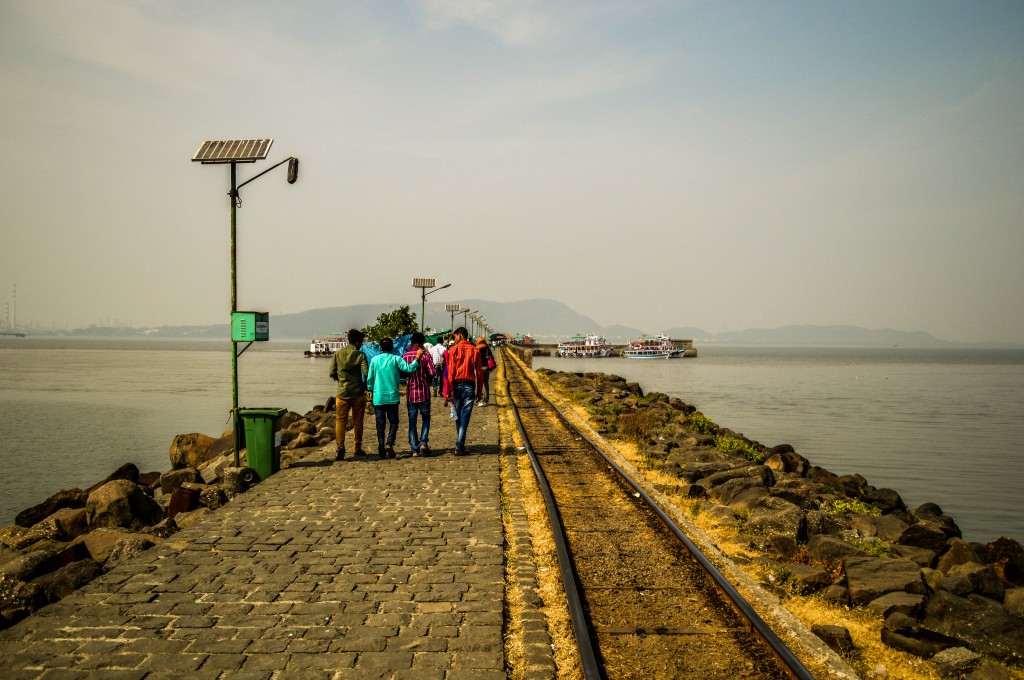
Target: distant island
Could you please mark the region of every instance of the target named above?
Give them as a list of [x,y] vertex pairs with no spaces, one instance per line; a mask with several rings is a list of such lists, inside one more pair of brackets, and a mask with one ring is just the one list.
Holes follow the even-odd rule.
[[[924,331],[903,331],[891,329],[868,329],[850,325],[795,325],[714,333],[688,326],[643,329],[620,325],[603,325],[558,301],[545,299],[532,299],[512,302],[469,300],[461,304],[475,310],[482,310],[490,325],[499,331],[514,334],[529,333],[540,342],[556,342],[578,333],[598,333],[614,343],[623,343],[644,334],[664,333],[670,337],[693,339],[697,345],[815,346],[938,348],[984,347],[989,348],[1024,348],[1023,344],[1003,343],[960,343],[939,339]],[[277,314],[270,312],[271,338],[279,340],[304,340],[337,333],[371,323],[380,313],[402,306],[396,302],[319,308],[297,313]],[[229,337],[229,325],[225,324],[140,328],[92,326],[67,332],[70,336],[117,337],[195,338],[225,339]],[[444,303],[428,303],[425,314],[427,326],[436,329],[448,329],[451,324],[451,314],[444,311]],[[455,326],[462,325],[462,316],[456,315]]]

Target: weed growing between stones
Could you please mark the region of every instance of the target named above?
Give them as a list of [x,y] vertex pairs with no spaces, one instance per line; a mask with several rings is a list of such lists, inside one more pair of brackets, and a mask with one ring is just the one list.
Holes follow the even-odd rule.
[[838,515],[855,514],[873,516],[880,516],[881,512],[878,508],[859,499],[846,497],[841,497],[822,502],[820,507],[822,511],[826,512],[832,515]]
[[736,453],[742,455],[755,463],[760,464],[764,462],[767,457],[767,452],[756,448],[749,442],[733,437],[725,435],[715,436],[714,445],[716,449],[725,453]]

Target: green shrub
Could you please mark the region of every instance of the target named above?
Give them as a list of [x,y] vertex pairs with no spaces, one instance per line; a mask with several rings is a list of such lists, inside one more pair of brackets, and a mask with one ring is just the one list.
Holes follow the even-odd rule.
[[719,428],[715,422],[698,411],[691,414],[687,417],[693,430],[701,434],[708,435],[712,434]]
[[763,463],[767,456],[767,452],[759,450],[748,442],[734,437],[726,436],[715,436],[715,448],[726,453],[737,453],[758,464]]
[[821,509],[831,515],[838,515],[855,514],[871,516],[879,516],[881,513],[877,507],[868,504],[858,499],[852,498],[839,498],[825,501],[821,505]]

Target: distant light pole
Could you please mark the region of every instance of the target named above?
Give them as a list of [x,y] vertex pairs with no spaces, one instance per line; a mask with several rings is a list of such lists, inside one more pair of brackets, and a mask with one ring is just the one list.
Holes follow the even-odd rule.
[[463,313],[464,319],[463,327],[469,324],[468,323],[467,318],[467,314],[473,311],[468,307],[463,307],[457,311]]
[[451,316],[450,323],[450,331],[454,331],[454,314],[461,311],[461,306],[456,303],[454,304],[445,304],[445,311],[449,311]]
[[[421,298],[421,324],[420,331],[424,333],[425,327],[425,300],[426,296],[440,290],[450,287],[451,283],[446,284],[435,288],[435,279],[431,278],[413,278],[412,282],[412,286],[416,288],[420,288],[422,293]],[[433,289],[428,291],[428,288]]]

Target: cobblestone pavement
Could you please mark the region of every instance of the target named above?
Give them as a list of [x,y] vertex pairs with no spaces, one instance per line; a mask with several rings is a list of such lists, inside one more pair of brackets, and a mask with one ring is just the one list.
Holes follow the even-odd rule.
[[[333,449],[318,451],[243,494],[198,523],[0,634],[0,667],[4,678],[181,678],[505,678],[503,650],[503,561],[497,408],[475,408],[465,457],[451,456],[455,428],[440,400],[435,398],[431,442],[436,455],[425,458],[406,457],[404,405],[397,460],[378,460],[377,456],[333,462]],[[374,451],[373,415],[367,417],[366,448]]]

